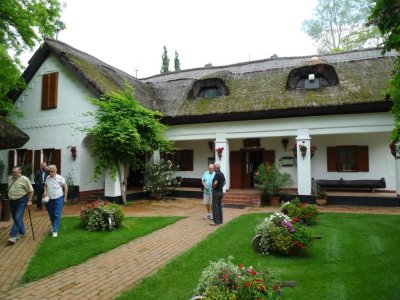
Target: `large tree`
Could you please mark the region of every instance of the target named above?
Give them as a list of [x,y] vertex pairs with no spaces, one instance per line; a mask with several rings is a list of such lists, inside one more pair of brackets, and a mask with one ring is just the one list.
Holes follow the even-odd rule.
[[172,144],[165,138],[164,134],[168,127],[159,122],[159,118],[163,115],[159,112],[150,110],[144,107],[135,100],[133,87],[127,86],[125,91],[112,92],[104,95],[99,99],[90,99],[90,102],[99,108],[95,111],[86,114],[94,117],[96,124],[92,127],[84,129],[95,138],[93,149],[96,160],[94,171],[95,179],[105,171],[109,171],[114,178],[118,175],[120,180],[123,202],[126,203],[126,188],[128,169],[139,170],[143,167],[143,157],[147,154],[151,154],[157,150],[164,152],[170,152],[173,148]]
[[309,35],[316,44],[319,53],[331,53],[359,48],[365,46],[377,46],[380,42],[378,30],[373,26],[367,27],[366,24],[368,19],[368,15],[372,6],[371,0],[318,0],[317,5],[313,12],[313,17],[303,21],[302,30]]
[[168,58],[168,54],[166,46],[164,46],[163,49],[162,60],[162,64],[161,68],[160,73],[166,73],[170,71],[169,68],[170,59]]
[[[373,24],[378,27],[383,36],[383,40],[384,52],[392,50],[400,51],[400,4],[399,0],[377,0],[374,8],[373,8],[369,17],[369,24]],[[394,104],[392,108],[395,122],[391,138],[393,142],[400,143],[400,58],[397,56],[394,67],[393,76],[391,82],[391,86],[389,91],[390,97]]]
[[175,51],[174,66],[174,70],[177,71],[181,71],[180,64],[179,55],[177,51]]
[[7,97],[9,91],[23,86],[23,82],[20,77],[22,68],[19,58],[20,54],[25,50],[31,50],[45,36],[53,36],[56,31],[64,28],[64,24],[59,21],[62,8],[62,3],[58,0],[1,0],[0,3],[0,115],[6,115],[13,110],[13,105]]

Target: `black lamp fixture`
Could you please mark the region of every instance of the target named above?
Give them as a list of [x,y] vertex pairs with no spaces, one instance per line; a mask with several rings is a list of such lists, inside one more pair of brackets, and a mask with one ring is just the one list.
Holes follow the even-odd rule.
[[285,150],[286,153],[288,142],[289,144],[289,139],[287,138],[283,138],[281,141]]

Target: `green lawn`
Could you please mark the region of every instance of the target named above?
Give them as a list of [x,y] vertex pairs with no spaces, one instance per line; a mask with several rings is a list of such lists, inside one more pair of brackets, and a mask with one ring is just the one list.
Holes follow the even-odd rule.
[[145,279],[142,283],[135,288],[121,295],[118,299],[162,299],[187,300],[191,298],[198,279],[203,269],[208,265],[209,261],[233,256],[235,264],[243,263],[248,266],[266,265],[283,280],[294,280],[298,285],[294,288],[284,288],[284,295],[286,299],[335,299],[398,299],[400,292],[400,233],[400,216],[384,215],[338,214],[321,214],[319,224],[309,228],[314,235],[323,236],[322,240],[315,240],[313,246],[308,251],[307,256],[297,257],[261,256],[253,251],[251,243],[255,227],[267,214],[252,214],[241,216],[220,228],[197,246],[186,252],[174,260],[154,275]]
[[123,226],[114,231],[90,232],[86,231],[81,225],[80,217],[65,217],[60,221],[59,238],[46,237],[39,246],[29,265],[27,270],[22,279],[23,282],[27,282],[45,277],[71,266],[79,264],[97,255],[108,251],[121,245],[159,229],[174,223],[183,217],[126,217],[123,222]]

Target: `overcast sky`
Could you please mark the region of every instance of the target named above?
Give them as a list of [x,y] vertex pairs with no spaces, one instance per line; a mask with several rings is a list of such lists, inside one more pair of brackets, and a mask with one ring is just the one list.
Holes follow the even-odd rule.
[[[276,53],[279,57],[311,55],[316,53],[316,49],[309,37],[301,31],[302,20],[310,18],[318,0],[246,0],[204,0],[200,1],[186,0],[143,0],[139,1],[125,0],[64,0],[66,6],[62,14],[62,19],[68,28],[58,34],[58,39],[78,49],[88,53],[130,74],[141,78],[159,74],[161,68],[163,47],[166,46],[170,60],[170,70],[174,70],[174,52],[178,51],[182,69],[201,67],[208,63],[217,66],[267,58]],[[33,53],[26,53],[24,57],[30,57]]]

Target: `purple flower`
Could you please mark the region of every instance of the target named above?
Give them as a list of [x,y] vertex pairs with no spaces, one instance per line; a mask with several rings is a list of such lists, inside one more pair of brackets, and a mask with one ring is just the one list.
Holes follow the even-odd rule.
[[283,220],[281,223],[282,226],[287,228],[291,233],[295,232],[296,229],[293,227],[292,223],[286,220]]

